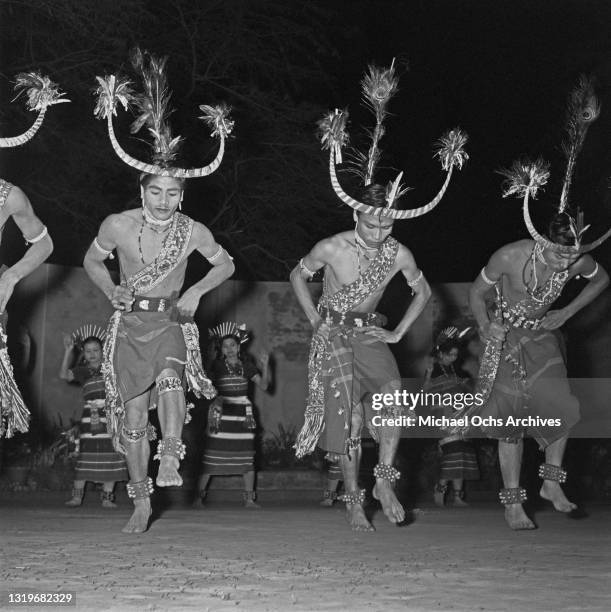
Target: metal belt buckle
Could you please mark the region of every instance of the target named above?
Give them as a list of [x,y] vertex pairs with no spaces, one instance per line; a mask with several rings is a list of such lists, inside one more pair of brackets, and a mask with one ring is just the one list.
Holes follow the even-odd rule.
[[146,311],[149,309],[149,300],[139,300],[138,302],[138,306],[141,310]]
[[166,300],[162,298],[159,301],[159,303],[157,309],[158,312],[162,312],[165,311],[166,304]]

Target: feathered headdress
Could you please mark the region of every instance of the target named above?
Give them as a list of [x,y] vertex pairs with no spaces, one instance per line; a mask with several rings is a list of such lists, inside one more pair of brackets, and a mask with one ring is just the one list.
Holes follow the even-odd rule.
[[103,344],[106,337],[106,330],[95,324],[84,324],[72,332],[72,337],[76,345],[82,346],[84,342],[87,338],[96,338]]
[[239,342],[241,344],[247,341],[249,337],[249,333],[246,329],[245,323],[239,325],[234,322],[224,322],[210,329],[209,330],[209,336],[213,339],[219,342],[224,338],[228,336],[234,336]]
[[33,125],[25,132],[19,136],[4,138],[0,138],[0,148],[6,148],[19,146],[24,144],[32,138],[43,123],[47,108],[55,104],[69,102],[69,100],[62,97],[64,93],[60,91],[57,84],[51,81],[49,77],[40,75],[40,73],[34,72],[28,73],[21,73],[16,76],[14,89],[17,93],[15,99],[24,93],[26,97],[26,106],[29,110],[38,112],[38,115]]
[[585,253],[594,249],[611,236],[611,229],[594,242],[582,245],[582,236],[590,226],[584,224],[583,213],[579,212],[574,218],[567,211],[569,200],[569,194],[577,157],[583,146],[588,129],[600,114],[600,104],[595,94],[592,79],[582,75],[578,84],[569,96],[566,129],[566,137],[562,147],[567,160],[566,170],[557,212],[567,214],[574,239],[574,245],[563,245],[555,243],[539,233],[532,222],[529,209],[529,198],[536,198],[538,190],[545,186],[550,177],[549,164],[540,158],[534,162],[516,160],[510,169],[499,171],[506,179],[503,184],[503,197],[514,196],[523,198],[523,211],[524,221],[532,238],[544,248],[566,254]]
[[[97,98],[94,114],[98,119],[106,119],[110,139],[113,147],[120,159],[130,166],[144,173],[179,178],[195,178],[209,175],[218,169],[224,155],[225,141],[234,128],[234,122],[229,118],[230,107],[224,104],[216,106],[201,105],[199,109],[204,113],[200,118],[210,127],[212,136],[220,139],[219,148],[215,159],[205,167],[188,169],[172,166],[183,137],[173,137],[168,121],[171,110],[169,106],[171,95],[167,84],[166,67],[167,58],[158,58],[137,48],[132,55],[132,63],[142,80],[143,88],[142,93],[136,93],[128,79],[112,75],[104,77],[96,77],[98,85],[95,91]],[[145,125],[152,138],[152,163],[144,163],[130,156],[120,145],[115,135],[112,120],[119,103],[126,111],[131,105],[135,106],[139,113],[131,128],[131,133],[138,133]]]
[[471,326],[468,326],[462,329],[462,330],[455,326],[448,326],[441,331],[438,335],[435,342],[435,350],[438,350],[443,344],[449,340],[462,340],[464,337],[472,328]]
[[[396,210],[397,200],[410,189],[402,185],[402,171],[395,180],[389,182],[386,188],[386,205],[382,208],[370,206],[358,201],[344,192],[338,180],[336,172],[336,164],[342,163],[342,148],[348,144],[349,139],[346,129],[348,111],[336,109],[326,115],[318,122],[319,134],[323,149],[328,149],[330,153],[329,166],[331,183],[338,197],[355,210],[368,214],[376,214],[394,219],[409,219],[424,215],[432,210],[442,198],[449,184],[454,167],[462,168],[469,156],[464,149],[468,136],[457,128],[446,133],[436,144],[434,156],[439,158],[443,168],[448,174],[439,194],[428,204],[415,209],[405,210]],[[387,109],[389,101],[398,89],[398,80],[393,63],[389,68],[381,68],[370,66],[361,83],[362,94],[365,105],[371,110],[375,118],[375,126],[371,134],[371,144],[366,155],[358,150],[354,154],[356,164],[352,169],[360,178],[364,186],[370,185],[374,180],[374,176],[381,154],[379,143],[385,132],[384,121],[388,113]]]

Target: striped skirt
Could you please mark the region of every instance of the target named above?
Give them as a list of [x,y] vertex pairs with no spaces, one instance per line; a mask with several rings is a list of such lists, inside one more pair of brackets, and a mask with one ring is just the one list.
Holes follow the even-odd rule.
[[255,431],[247,428],[247,412],[252,411],[252,406],[246,395],[236,397],[221,397],[222,403],[222,413],[217,431],[213,432],[209,425],[206,437],[203,458],[203,473],[211,475],[229,475],[242,474],[254,470],[255,438]]
[[440,471],[440,479],[451,480],[455,479],[474,480],[478,480],[480,476],[477,459],[473,445],[469,442],[462,440],[455,440],[444,444],[440,444],[442,455]]
[[107,435],[88,437],[80,436],[80,451],[77,458],[75,479],[96,482],[125,481],[129,479],[125,458],[114,450],[111,437]]

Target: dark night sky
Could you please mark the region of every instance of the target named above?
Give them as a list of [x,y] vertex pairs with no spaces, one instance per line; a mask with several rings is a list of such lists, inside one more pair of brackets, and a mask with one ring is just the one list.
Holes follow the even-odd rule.
[[[510,164],[515,157],[541,155],[552,163],[552,181],[546,192],[556,202],[564,167],[560,151],[566,97],[581,72],[596,75],[604,108],[601,117],[591,130],[578,168],[573,200],[582,204],[589,219],[600,223],[593,233],[611,223],[611,156],[609,152],[611,120],[605,94],[611,81],[610,2],[526,1],[450,2],[433,0],[418,2],[364,2],[354,42],[365,31],[365,48],[354,44],[353,54],[340,69],[346,75],[342,85],[355,101],[359,69],[368,57],[384,63],[394,55],[408,60],[410,68],[401,80],[401,90],[392,107],[397,116],[388,123],[387,151],[392,155],[392,164],[405,171],[407,183],[416,188],[407,194],[403,206],[417,206],[431,198],[441,180],[437,164],[430,159],[431,143],[447,128],[460,124],[470,135],[469,151],[471,158],[465,169],[455,177],[444,200],[435,211],[420,220],[396,223],[395,235],[411,247],[432,280],[470,281],[496,247],[525,236],[519,202],[500,198],[501,177],[493,171]],[[595,255],[608,265],[611,260],[607,243]],[[540,199],[542,211],[550,211],[545,195]]]
[[[611,105],[608,94],[611,81],[611,3],[606,0],[471,0],[422,0],[418,1],[340,0],[320,3],[331,15],[325,34],[338,52],[321,62],[321,86],[291,93],[296,100],[319,103],[329,108],[349,106],[351,114],[351,135],[357,139],[362,127],[371,125],[370,117],[359,102],[359,80],[368,61],[387,65],[393,57],[410,68],[401,76],[400,91],[392,103],[387,135],[381,144],[385,152],[383,163],[404,171],[405,182],[414,188],[404,199],[402,207],[420,206],[435,195],[444,177],[437,162],[432,159],[432,144],[446,129],[459,125],[471,135],[468,150],[471,158],[464,171],[456,173],[445,198],[434,212],[418,220],[396,223],[395,235],[412,249],[420,265],[432,281],[469,281],[474,277],[495,248],[525,236],[519,201],[500,199],[501,177],[494,172],[522,155],[542,156],[552,162],[552,181],[537,208],[545,213],[558,194],[563,168],[560,145],[567,94],[582,72],[596,75],[603,106],[602,116],[591,130],[579,164],[573,196],[586,210],[586,220],[597,224],[588,238],[601,233],[611,221],[611,156],[608,145],[611,134]],[[328,234],[328,226],[322,218],[311,231],[311,244]],[[611,250],[607,242],[595,255],[606,266],[611,268]],[[18,162],[12,162],[10,179],[21,184]],[[12,66],[1,63],[3,81],[14,76]],[[18,18],[18,13],[3,14],[3,22],[8,18]],[[351,215],[346,210],[346,227],[351,227]],[[3,106],[11,98],[3,93]],[[334,202],[329,184],[329,202]],[[9,4],[0,0],[0,9]],[[58,252],[56,262],[64,257]]]

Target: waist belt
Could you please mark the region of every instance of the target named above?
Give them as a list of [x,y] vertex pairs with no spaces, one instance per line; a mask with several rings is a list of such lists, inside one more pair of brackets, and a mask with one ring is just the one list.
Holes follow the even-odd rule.
[[320,312],[325,321],[328,325],[343,325],[352,327],[377,326],[381,326],[385,325],[387,321],[387,317],[379,313],[374,312],[368,313],[351,312],[342,313],[323,307]]
[[536,330],[540,328],[543,322],[543,319],[531,319],[523,315],[518,315],[514,313],[503,311],[503,319],[508,322],[514,327],[519,328]]
[[133,305],[132,306],[132,312],[164,312],[169,310],[175,306],[177,300],[166,298],[155,298],[135,296]]

